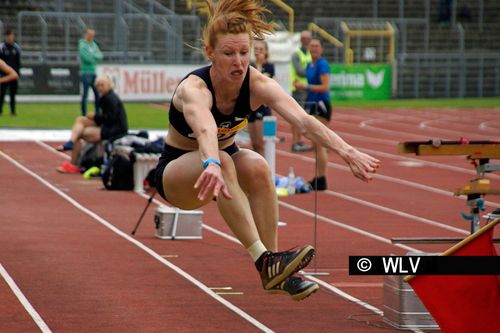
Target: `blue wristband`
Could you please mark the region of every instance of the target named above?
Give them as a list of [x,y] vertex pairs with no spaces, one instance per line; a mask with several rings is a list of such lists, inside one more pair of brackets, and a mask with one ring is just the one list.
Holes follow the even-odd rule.
[[307,84],[307,90],[306,88],[307,92],[311,92],[311,85],[309,84]]
[[203,168],[206,169],[210,163],[212,163],[216,164],[220,166],[222,166],[222,163],[218,160],[214,158],[209,158],[203,162]]

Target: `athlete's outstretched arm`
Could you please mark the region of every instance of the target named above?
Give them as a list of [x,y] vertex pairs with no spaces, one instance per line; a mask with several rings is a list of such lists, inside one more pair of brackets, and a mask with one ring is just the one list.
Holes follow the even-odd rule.
[[324,125],[314,117],[307,114],[290,95],[285,92],[277,82],[264,76],[259,76],[258,73],[251,73],[255,76],[252,81],[253,95],[257,102],[256,104],[262,103],[267,105],[273,109],[292,125],[299,129],[304,136],[316,143],[332,150],[345,160],[355,177],[366,181],[373,179],[369,173],[374,173],[379,166],[380,162],[376,159],[369,155],[361,152],[347,143],[333,131]]

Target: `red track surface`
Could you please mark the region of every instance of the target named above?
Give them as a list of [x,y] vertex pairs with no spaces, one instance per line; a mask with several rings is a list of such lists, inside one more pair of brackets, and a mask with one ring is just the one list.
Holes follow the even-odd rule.
[[[365,184],[354,178],[336,155],[330,154],[329,191],[318,193],[318,211],[317,268],[332,274],[318,277],[325,283],[319,292],[302,302],[297,303],[284,296],[267,295],[262,291],[258,277],[246,252],[240,245],[205,228],[200,241],[169,241],[154,238],[153,209],[149,209],[135,238],[140,244],[120,234],[120,230],[129,235],[146,203],[144,198],[132,192],[106,192],[99,181],[84,181],[81,176],[57,174],[54,169],[64,158],[44,144],[35,142],[0,143],[0,187],[2,191],[0,202],[0,262],[49,328],[55,332],[249,332],[269,329],[278,332],[365,332],[394,331],[374,312],[340,296],[331,285],[383,312],[383,276],[348,276],[348,255],[374,255],[403,254],[413,250],[439,253],[452,245],[391,244],[390,237],[465,237],[470,225],[459,216],[460,211],[468,212],[465,199],[454,197],[451,192],[474,177],[473,169],[464,157],[420,157],[397,154],[397,142],[438,138],[456,140],[460,138],[500,140],[500,110],[364,110],[344,109],[335,111],[331,126],[346,140],[382,160],[382,167],[372,183]],[[280,245],[282,249],[313,242],[314,193],[280,198],[280,220],[289,224],[280,229]],[[40,330],[4,280],[0,279],[0,332],[35,332]],[[294,166],[296,174],[307,179],[313,177],[314,159],[313,154],[290,154],[290,140],[278,145],[276,173],[285,174],[290,166]],[[204,208],[204,224],[231,235],[213,204]],[[198,285],[209,287],[231,287],[244,295],[215,295],[202,289]],[[500,197],[488,196],[486,206],[488,212],[500,206]],[[281,120],[278,135],[290,138],[290,127]],[[194,278],[195,282],[173,270],[169,262]],[[500,184],[500,176],[492,174],[488,177],[497,188]]]

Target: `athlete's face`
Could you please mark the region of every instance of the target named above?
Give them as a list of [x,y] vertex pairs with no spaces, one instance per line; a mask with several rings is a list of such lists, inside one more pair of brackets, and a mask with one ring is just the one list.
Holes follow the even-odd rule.
[[233,80],[238,82],[242,82],[246,74],[250,60],[250,53],[251,47],[249,34],[244,33],[239,34],[222,34],[218,36],[214,49],[208,48],[207,50],[207,54],[212,63],[214,68],[224,79]]

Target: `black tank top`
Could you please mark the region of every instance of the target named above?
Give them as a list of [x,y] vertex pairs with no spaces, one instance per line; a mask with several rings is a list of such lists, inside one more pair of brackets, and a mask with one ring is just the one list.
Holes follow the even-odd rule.
[[[206,84],[212,95],[212,105],[211,112],[215,120],[218,130],[218,141],[227,139],[235,135],[238,131],[246,126],[248,122],[248,116],[253,112],[250,107],[250,100],[249,77],[250,69],[248,69],[237,99],[233,112],[229,115],[224,115],[217,109],[214,89],[210,77],[210,71],[211,65],[193,71],[184,77],[181,82],[186,79],[189,75],[195,75],[201,78]],[[188,138],[192,139],[196,139],[191,128],[187,123],[182,112],[178,111],[172,102],[170,105],[169,117],[170,125],[174,127],[179,133]]]

